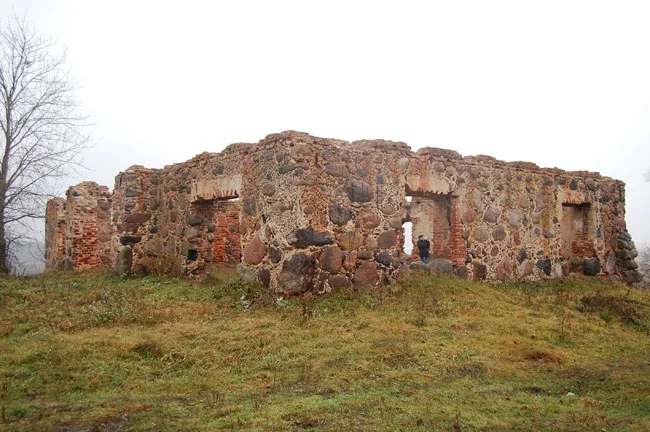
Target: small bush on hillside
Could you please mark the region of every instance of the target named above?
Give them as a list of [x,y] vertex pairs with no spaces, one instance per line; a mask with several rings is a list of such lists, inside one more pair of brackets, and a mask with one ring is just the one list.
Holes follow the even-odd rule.
[[650,332],[650,314],[645,305],[628,299],[624,297],[597,294],[590,296],[583,296],[580,300],[578,307],[579,311],[598,313],[602,319],[608,322],[618,320],[624,324],[629,325],[644,332]]
[[143,258],[142,264],[147,273],[153,276],[159,277],[163,276],[170,277],[180,277],[182,274],[181,265],[177,258],[167,255],[162,255],[158,256],[151,256]]
[[158,342],[149,340],[146,340],[134,346],[132,349],[133,352],[137,353],[140,357],[148,359],[158,359],[162,358],[164,354],[164,350]]

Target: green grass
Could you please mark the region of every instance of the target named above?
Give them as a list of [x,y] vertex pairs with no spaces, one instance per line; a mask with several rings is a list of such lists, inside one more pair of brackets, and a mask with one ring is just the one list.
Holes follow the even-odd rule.
[[339,292],[324,296],[283,300],[235,277],[231,271],[198,282],[151,278],[122,280],[109,275],[56,274],[35,278],[0,279],[0,431],[66,431],[289,430],[490,431],[537,430],[650,430],[650,293],[611,283],[573,279],[532,284],[514,283],[493,286],[445,278],[410,279],[399,285],[363,292]]

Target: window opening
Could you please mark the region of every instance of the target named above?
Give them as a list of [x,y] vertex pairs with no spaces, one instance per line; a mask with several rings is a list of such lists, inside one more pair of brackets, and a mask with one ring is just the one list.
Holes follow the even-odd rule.
[[198,251],[195,249],[189,249],[187,253],[187,256],[188,260],[192,261],[196,261],[198,258]]
[[575,256],[579,257],[588,256],[593,252],[593,235],[592,231],[593,221],[590,221],[591,211],[591,207],[589,203],[579,204],[574,204],[562,203],[562,216],[560,224],[560,231],[562,255],[566,257]]
[[403,238],[404,236],[403,249],[404,253],[408,255],[412,255],[413,247],[413,236],[412,232],[413,226],[413,222],[407,221],[402,225],[403,231]]
[[[452,234],[451,216],[452,208],[451,203],[452,195],[448,193],[444,194],[435,192],[415,191],[406,185],[405,195],[407,215],[406,220],[413,222],[411,229],[412,231],[410,241],[412,244],[414,238],[423,235],[429,239],[431,245],[430,252],[432,258],[438,258],[449,259],[451,256],[452,246]],[[406,251],[406,244],[403,249]]]

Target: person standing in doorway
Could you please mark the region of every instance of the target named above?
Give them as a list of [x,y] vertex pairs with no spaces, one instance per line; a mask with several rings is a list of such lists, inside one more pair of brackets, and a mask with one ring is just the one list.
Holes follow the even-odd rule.
[[418,240],[416,244],[418,248],[418,252],[422,262],[427,263],[428,261],[429,255],[430,243],[427,237],[422,236],[424,235],[419,235]]

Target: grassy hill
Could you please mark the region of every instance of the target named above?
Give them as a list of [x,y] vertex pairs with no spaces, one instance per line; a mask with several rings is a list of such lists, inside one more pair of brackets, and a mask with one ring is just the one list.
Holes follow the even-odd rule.
[[201,282],[148,278],[123,280],[107,275],[48,275],[39,277],[0,279],[0,431],[74,431],[281,430],[493,431],[532,430],[650,430],[650,293],[602,281],[565,280],[534,284],[486,285],[445,278],[413,278],[401,284],[367,292],[340,292],[325,296],[283,300],[235,277],[228,269]]

